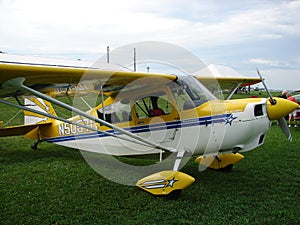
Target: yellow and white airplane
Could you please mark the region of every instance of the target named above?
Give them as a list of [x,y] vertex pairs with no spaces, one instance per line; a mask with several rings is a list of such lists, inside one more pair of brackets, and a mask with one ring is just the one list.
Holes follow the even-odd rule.
[[[230,100],[231,94],[224,100],[217,99],[208,89],[214,81],[225,87],[235,84],[232,94],[240,86],[261,82],[263,78],[213,78],[209,76],[183,76],[122,71],[88,66],[77,61],[71,63],[66,61],[50,62],[36,58],[0,54],[0,102],[24,110],[25,117],[24,125],[0,128],[0,136],[24,135],[28,138],[44,141],[85,151],[120,156],[152,155],[156,154],[161,157],[165,154],[175,155],[173,166],[169,170],[159,171],[137,181],[137,186],[155,195],[167,195],[176,193],[194,183],[194,178],[179,171],[182,159],[195,154],[197,162],[214,169],[229,169],[244,157],[239,153],[252,150],[264,143],[265,135],[271,125],[271,120],[278,120],[286,136],[291,140],[291,136],[283,117],[298,107],[295,103],[279,98],[255,98]],[[79,83],[93,85],[101,97],[102,102],[89,110],[85,112],[74,104],[72,106],[53,98],[46,94],[52,90],[54,85],[70,85]],[[57,116],[52,104],[57,105],[73,112],[74,117],[67,119]],[[14,96],[20,104],[15,104],[2,97]],[[26,96],[23,105],[17,98],[22,95]],[[104,102],[103,95],[107,96]]]

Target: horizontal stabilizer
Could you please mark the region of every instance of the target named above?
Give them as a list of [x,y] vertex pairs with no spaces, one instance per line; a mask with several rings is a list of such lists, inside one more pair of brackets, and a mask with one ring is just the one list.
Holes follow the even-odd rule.
[[153,174],[142,179],[138,181],[136,185],[142,189],[154,195],[168,195],[172,192],[175,191],[179,191],[186,188],[192,184],[195,180],[194,178],[184,173],[177,171],[169,170],[171,171],[164,171]]
[[[25,135],[31,132],[36,129],[36,131],[41,127],[48,126],[52,124],[50,121],[49,123],[33,124],[25,125],[15,126],[0,128],[0,137],[17,136],[21,135]],[[28,139],[29,138],[31,138],[29,135]],[[36,138],[37,137],[32,137],[32,138]],[[35,128],[39,128],[37,129]]]

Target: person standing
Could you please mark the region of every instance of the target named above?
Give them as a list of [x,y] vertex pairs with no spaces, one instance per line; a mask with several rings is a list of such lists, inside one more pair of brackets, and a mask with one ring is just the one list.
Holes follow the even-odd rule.
[[[289,114],[289,118],[288,123],[289,123],[289,127],[291,127],[291,121],[293,117],[294,123],[294,127],[298,127],[296,119],[297,111],[297,109],[295,110]],[[288,93],[288,95],[287,99],[293,102],[297,103],[297,102],[294,96],[291,95],[291,93]]]
[[288,96],[288,92],[285,90],[283,91],[282,92],[280,95],[277,96],[281,98],[287,99],[288,98],[287,94]]

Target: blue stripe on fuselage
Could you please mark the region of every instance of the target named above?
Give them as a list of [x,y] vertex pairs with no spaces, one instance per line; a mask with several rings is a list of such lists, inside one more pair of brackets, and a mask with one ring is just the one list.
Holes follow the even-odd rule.
[[[180,128],[196,126],[201,126],[205,125],[206,126],[210,124],[226,122],[226,118],[232,114],[222,114],[220,115],[212,116],[182,120],[175,121],[163,123],[146,125],[136,126],[128,128],[123,128],[126,130],[136,134],[139,133],[154,131],[164,130]],[[68,136],[62,136],[53,138],[45,139],[43,140],[50,142],[61,142],[75,140],[95,138],[100,138],[108,136],[110,136],[109,134],[105,134],[100,131],[96,132],[92,132],[83,134],[79,134]],[[108,130],[104,132],[110,133],[116,135],[121,135],[121,133],[117,131],[113,130]]]

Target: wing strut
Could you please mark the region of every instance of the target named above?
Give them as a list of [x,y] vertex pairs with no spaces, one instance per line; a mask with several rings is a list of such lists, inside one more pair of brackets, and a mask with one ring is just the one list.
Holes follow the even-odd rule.
[[67,104],[64,103],[51,97],[41,93],[24,85],[25,78],[23,77],[19,77],[7,81],[1,85],[4,88],[12,88],[26,92],[30,93],[45,100],[62,107],[66,109],[74,112],[79,115],[83,116],[91,120],[95,121],[119,132],[120,133],[128,136],[143,143],[155,147],[153,148],[164,150],[170,152],[177,152],[176,149],[167,148],[160,145],[156,143],[143,138],[136,135],[126,130],[116,126],[104,120],[100,119],[88,114],[87,113]]
[[242,83],[243,82],[239,83],[235,86],[237,87],[234,87],[230,93],[229,93],[225,99],[226,100],[230,100],[233,95],[236,91],[242,84]]

